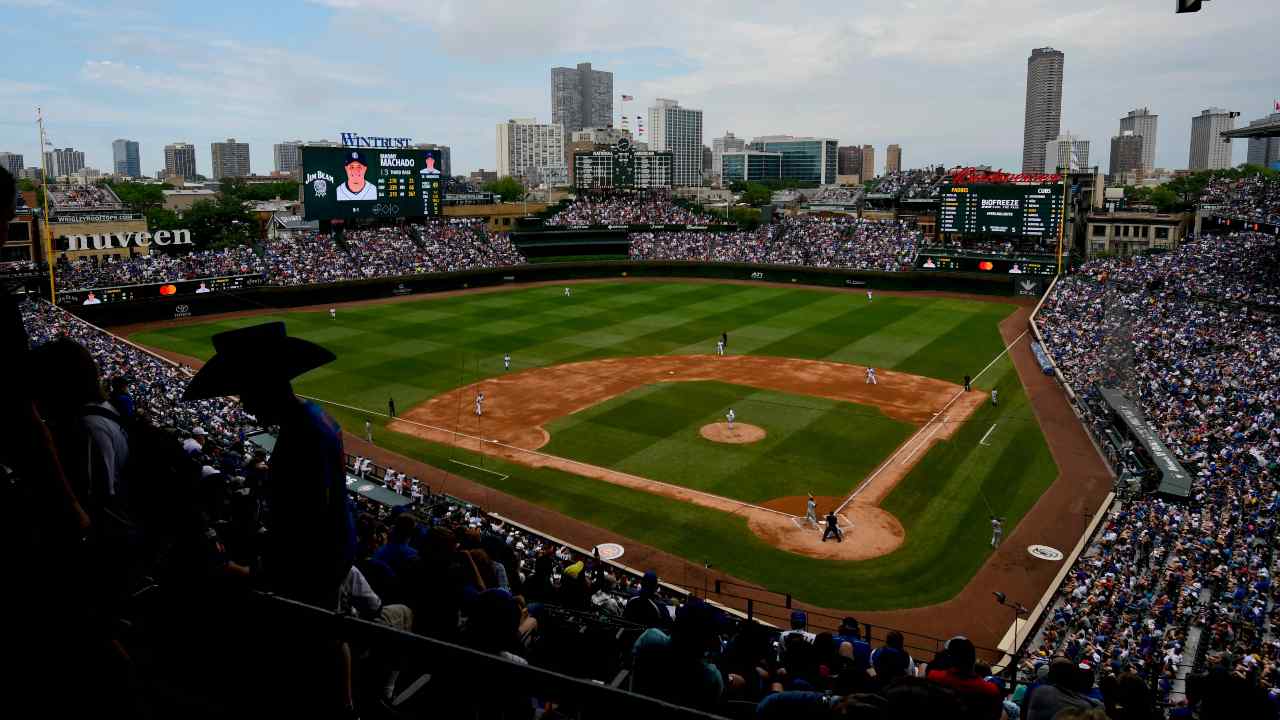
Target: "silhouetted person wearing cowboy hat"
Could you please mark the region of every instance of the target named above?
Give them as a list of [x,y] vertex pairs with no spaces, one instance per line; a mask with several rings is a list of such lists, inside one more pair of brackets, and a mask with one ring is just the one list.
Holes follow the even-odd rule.
[[267,487],[271,521],[262,565],[270,587],[279,594],[328,609],[336,609],[339,589],[353,563],[356,543],[353,516],[348,502],[341,428],[318,405],[295,396],[290,380],[336,359],[331,352],[311,342],[286,335],[284,322],[272,322],[220,333],[211,338],[216,353],[191,380],[184,395],[185,401],[238,394],[245,409],[263,426],[279,425],[279,435],[268,464]]

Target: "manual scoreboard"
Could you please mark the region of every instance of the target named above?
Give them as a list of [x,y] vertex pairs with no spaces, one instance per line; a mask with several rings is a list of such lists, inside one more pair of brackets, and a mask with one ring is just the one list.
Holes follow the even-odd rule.
[[387,149],[317,146],[303,146],[302,151],[303,181],[302,185],[304,216],[307,220],[393,219],[440,216],[443,199],[443,181],[441,153],[438,149]]
[[990,234],[1040,237],[1057,235],[1062,215],[1062,190],[1057,185],[1001,185],[964,185],[944,186],[938,208],[938,232],[945,233]]

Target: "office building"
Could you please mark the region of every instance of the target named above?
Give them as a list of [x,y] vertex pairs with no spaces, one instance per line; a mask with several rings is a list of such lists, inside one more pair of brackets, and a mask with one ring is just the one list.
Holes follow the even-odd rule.
[[1026,173],[1041,173],[1046,165],[1045,152],[1048,143],[1060,134],[1062,89],[1064,66],[1064,54],[1050,47],[1034,49],[1028,59],[1024,123],[1024,137],[1022,171]]
[[[1123,130],[1120,135],[1111,138],[1110,150],[1109,175],[1112,179],[1112,184],[1134,184],[1147,174],[1143,167],[1143,152],[1146,140],[1145,136],[1137,135],[1131,130]],[[1133,183],[1125,182],[1131,178],[1135,179]]]
[[750,144],[750,149],[770,153],[780,153],[782,157],[781,178],[820,185],[835,184],[838,167],[838,141],[832,138],[798,137],[785,135],[755,137]]
[[593,70],[590,63],[579,63],[576,68],[557,67],[551,69],[551,123],[561,125],[566,136],[575,131],[590,127],[610,127],[613,123],[613,73]]
[[746,140],[738,138],[731,132],[726,132],[724,136],[712,139],[712,168],[713,172],[721,172],[722,167],[721,162],[721,158],[725,152],[740,152],[746,149]]
[[876,167],[874,146],[870,145],[863,145],[861,149],[861,162],[860,164],[862,181],[866,181],[874,178],[877,176],[875,168]]
[[452,177],[451,168],[451,150],[450,146],[433,143],[419,143],[414,146],[421,149],[435,150],[439,151],[440,157],[440,169],[443,176],[448,177]]
[[118,176],[137,178],[142,176],[140,164],[139,142],[125,139],[117,139],[112,142],[113,160],[113,173]]
[[518,118],[496,125],[496,149],[497,173],[499,177],[515,176],[531,188],[545,182],[549,187],[568,185],[568,171],[565,162],[565,145],[563,128],[559,123],[539,124],[532,118]]
[[725,152],[721,156],[721,180],[723,184],[746,181],[755,181],[778,180],[782,178],[783,154],[779,152],[748,151]]
[[680,107],[677,101],[660,98],[648,110],[648,128],[650,150],[672,153],[672,185],[677,186],[701,186],[703,181],[703,124],[703,114],[701,110]]
[[847,176],[861,176],[862,168],[862,147],[855,145],[849,146],[840,146],[837,151],[838,161],[838,175]]
[[250,175],[250,152],[248,143],[239,143],[232,137],[223,142],[215,142],[211,144],[212,180],[220,180],[224,178],[243,177]]
[[489,171],[482,168],[472,172],[468,177],[469,182],[478,187],[481,187],[488,183],[495,182],[498,178],[497,172],[493,171]]
[[273,165],[275,173],[286,174],[296,174],[301,172],[301,153],[300,149],[303,144],[301,140],[292,140],[278,143],[273,146]]
[[53,179],[71,175],[85,168],[85,154],[72,148],[50,150],[44,152],[44,167]]
[[187,180],[195,180],[197,176],[197,169],[195,149],[193,145],[183,142],[166,145],[164,149],[165,159],[165,169],[164,173],[166,177],[181,177]]
[[1238,114],[1215,106],[1202,111],[1198,116],[1193,117],[1188,168],[1193,171],[1231,168],[1231,141],[1221,136],[1222,131],[1234,129],[1234,119]]
[[6,152],[0,152],[0,166],[6,169],[17,178],[24,168],[24,157],[22,154]]
[[1044,166],[1034,171],[1052,174],[1057,173],[1059,168],[1066,170],[1080,170],[1089,167],[1089,155],[1090,141],[1080,139],[1068,132],[1059,135],[1046,143],[1044,150]]
[[895,144],[889,144],[886,149],[885,170],[886,174],[896,173],[901,171],[901,149],[899,145]]
[[1151,174],[1154,168],[1154,161],[1157,138],[1158,116],[1150,113],[1148,108],[1144,107],[1129,111],[1125,117],[1120,118],[1120,132],[1122,136],[1127,131],[1138,137],[1142,138],[1142,147],[1141,170],[1145,176]]
[[[1248,144],[1247,164],[1256,165],[1280,169],[1280,138],[1272,137],[1268,138],[1250,138]],[[1280,121],[1280,112],[1272,114],[1268,117],[1252,121],[1248,124],[1252,126]],[[19,164],[21,159],[19,155]]]

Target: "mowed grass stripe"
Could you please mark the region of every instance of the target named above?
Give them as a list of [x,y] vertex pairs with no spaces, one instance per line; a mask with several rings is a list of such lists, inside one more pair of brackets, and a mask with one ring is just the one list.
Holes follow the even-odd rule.
[[946,332],[978,313],[981,308],[971,306],[958,308],[945,303],[930,303],[912,313],[883,325],[870,335],[864,335],[826,356],[827,361],[846,362],[883,368],[896,367],[905,359],[932,341],[934,337],[919,331],[922,326],[935,328],[937,332]]
[[[997,309],[976,313],[959,324],[939,334],[930,342],[894,366],[898,370],[915,374],[946,379],[952,382],[961,382],[965,374],[974,375],[989,363],[994,354],[974,353],[974,348],[995,346],[1000,348],[1003,344],[997,324],[1008,313],[1002,313]],[[981,378],[978,383],[984,388],[989,387]]]

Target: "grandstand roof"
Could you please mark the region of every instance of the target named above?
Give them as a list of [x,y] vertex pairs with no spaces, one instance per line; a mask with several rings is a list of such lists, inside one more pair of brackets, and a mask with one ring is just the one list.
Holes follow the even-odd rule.
[[1232,139],[1261,138],[1280,137],[1280,118],[1277,118],[1240,128],[1221,132],[1222,137]]

